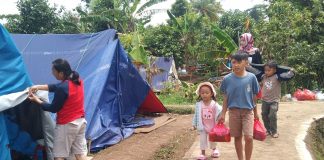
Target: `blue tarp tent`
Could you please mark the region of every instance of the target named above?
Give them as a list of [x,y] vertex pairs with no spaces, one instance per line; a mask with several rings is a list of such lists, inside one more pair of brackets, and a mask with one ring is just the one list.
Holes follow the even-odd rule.
[[[150,57],[150,67],[148,68],[158,69],[161,71],[160,72],[152,76],[151,81],[151,86],[155,92],[163,90],[166,86],[167,83],[175,84],[180,83],[177,72],[175,64],[173,57]],[[145,79],[147,79],[146,69],[141,66],[140,71],[141,76]]]
[[177,81],[179,81],[175,64],[173,57],[156,57],[154,60],[153,65],[156,65],[156,67],[161,69],[164,71],[152,77],[152,85],[153,89],[159,91],[164,89],[167,82],[168,83],[173,83],[171,84],[180,83]]
[[129,136],[133,133],[133,127],[137,125],[132,123],[137,112],[167,112],[164,107],[154,94],[147,83],[142,78],[134,67],[121,45],[115,30],[106,30],[101,32],[89,34],[74,34],[70,35],[64,34],[11,34],[22,55],[28,71],[33,83],[37,84],[58,83],[51,74],[51,62],[58,58],[67,59],[70,63],[72,68],[79,72],[81,77],[84,81],[85,97],[85,105],[87,125],[86,138],[92,141],[91,146],[91,150],[98,150],[110,145],[112,145]]
[[[43,113],[39,107],[35,106],[27,101],[27,92],[26,88],[32,85],[32,83],[27,73],[21,56],[19,52],[6,29],[0,24],[0,160],[11,160],[10,150],[31,156],[33,155],[37,144],[36,140],[44,139],[44,134],[42,124],[42,119],[41,117]],[[27,106],[25,108],[21,105]]]

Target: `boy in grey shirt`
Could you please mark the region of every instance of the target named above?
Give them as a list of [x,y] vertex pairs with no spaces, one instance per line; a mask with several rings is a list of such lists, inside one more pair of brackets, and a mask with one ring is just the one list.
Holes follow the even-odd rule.
[[280,100],[281,94],[281,81],[286,81],[291,79],[294,75],[294,73],[292,69],[287,71],[280,74],[276,74],[278,65],[275,61],[270,61],[264,65],[264,70],[265,74],[262,76],[262,80],[261,83],[263,87],[262,88],[262,117],[265,127],[267,130],[267,134],[272,136],[274,138],[278,138],[279,134],[277,132],[277,118],[278,104]]

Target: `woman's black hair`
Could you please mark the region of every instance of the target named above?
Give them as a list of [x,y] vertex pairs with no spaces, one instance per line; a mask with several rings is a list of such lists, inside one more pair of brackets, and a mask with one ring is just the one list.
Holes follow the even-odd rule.
[[64,79],[66,80],[70,80],[75,84],[80,85],[79,75],[78,72],[74,71],[73,72],[70,66],[70,65],[67,60],[61,59],[57,59],[52,62],[53,67],[56,71],[61,72],[64,74]]
[[[204,86],[207,86],[210,90],[213,95],[211,98],[212,98],[212,100],[216,101],[216,96],[215,96],[211,87],[207,85],[203,85],[201,86],[200,86],[199,90],[200,92],[200,88]],[[201,101],[202,99],[200,95],[199,95],[197,99],[197,101]]]

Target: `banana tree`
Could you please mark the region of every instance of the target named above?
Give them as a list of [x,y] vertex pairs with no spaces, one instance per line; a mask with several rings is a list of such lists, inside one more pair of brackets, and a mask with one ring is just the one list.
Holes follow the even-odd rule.
[[[151,15],[157,12],[161,12],[158,10],[151,10],[151,12],[146,12],[147,8],[155,4],[165,1],[166,0],[149,0],[141,6],[140,0],[93,0],[88,3],[89,9],[89,13],[81,17],[81,21],[91,24],[95,31],[100,31],[109,28],[113,28],[117,30],[122,33],[132,32],[136,31],[137,24],[144,24],[149,22]],[[138,16],[140,15],[146,15],[144,16]],[[85,13],[87,11],[82,11]],[[145,12],[146,14],[142,14]]]
[[140,33],[136,32],[131,32],[133,33],[126,34],[122,34],[121,33],[120,38],[124,46],[132,60],[134,64],[138,67],[141,65],[147,65],[149,64],[148,59],[148,53],[144,48],[144,44],[142,40],[142,36]]
[[218,27],[219,26],[213,25],[212,28],[215,35],[218,40],[221,44],[221,46],[225,48],[225,52],[229,54],[232,53],[238,49],[238,46],[237,45],[229,35]]
[[[230,54],[234,52],[238,47],[231,37],[225,32],[215,25],[211,26],[213,36],[219,41],[215,42],[215,46],[213,48],[209,48],[203,47],[203,50],[201,50],[197,51],[197,46],[193,45],[198,43],[194,41],[197,39],[197,35],[199,35],[199,30],[197,33],[197,26],[202,25],[203,18],[201,14],[198,18],[197,15],[193,21],[191,15],[193,14],[190,14],[186,13],[183,17],[179,18],[177,18],[169,11],[167,11],[168,14],[173,24],[173,28],[180,32],[181,36],[181,43],[185,49],[184,58],[185,56],[185,62],[186,64],[190,64],[190,60],[196,62],[198,57],[203,59],[223,57]],[[219,49],[216,45],[220,46],[226,50]]]
[[139,71],[141,66],[145,68],[146,77],[145,77],[148,83],[152,86],[152,80],[154,76],[163,72],[164,72],[164,70],[158,67],[155,63],[156,57],[149,57],[148,53],[149,52],[145,51],[142,39],[142,35],[137,32],[132,32],[134,33],[127,34],[123,34],[119,37],[124,45],[125,48],[128,52],[130,57],[131,57],[133,63]]
[[197,14],[191,12],[187,13],[182,16],[178,18],[176,18],[168,9],[167,13],[172,22],[173,27],[176,31],[180,33],[181,39],[180,37],[180,42],[184,48],[184,61],[186,64],[190,64],[196,61],[196,57],[195,46],[195,40],[196,42],[195,36],[197,32],[196,29],[197,28],[202,24],[202,19],[203,21],[202,15],[198,16]]

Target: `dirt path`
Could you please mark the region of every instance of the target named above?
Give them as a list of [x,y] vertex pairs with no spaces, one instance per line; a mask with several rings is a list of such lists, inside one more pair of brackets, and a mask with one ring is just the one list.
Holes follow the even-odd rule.
[[[142,133],[138,134],[134,134],[130,137],[124,140],[118,144],[110,147],[100,152],[94,156],[93,160],[148,160],[153,158],[154,153],[158,151],[162,148],[166,146],[172,141],[176,141],[174,137],[180,136],[189,132],[193,133],[189,129],[191,125],[192,115],[181,115],[183,116],[178,115],[176,120],[149,133],[145,134]],[[196,135],[194,134],[189,141],[188,139],[187,142],[183,144],[187,145],[183,153],[179,152],[181,158],[184,154],[190,147],[193,142]]]
[[[195,131],[190,131],[192,115],[176,116],[177,120],[146,134],[134,134],[129,138],[94,155],[94,160],[140,160],[167,159],[171,160],[184,159],[195,159],[200,154],[198,137]],[[304,141],[305,136],[308,128],[314,117],[315,118],[324,117],[324,102],[312,102],[281,102],[278,114],[278,130],[280,137],[276,139],[269,137],[263,142],[258,141],[254,141],[254,148],[252,158],[254,160],[267,160],[271,159],[280,160],[307,160],[311,159],[307,152]],[[232,143],[220,143],[218,144],[221,154],[220,160],[224,159],[229,160],[237,160],[232,138]],[[155,152],[162,152],[162,157],[156,157]]]
[[[324,117],[324,102],[307,101],[307,102],[281,102],[278,114],[278,131],[280,135],[279,138],[276,139],[269,137],[263,142],[259,141],[254,141],[254,148],[252,156],[252,160],[268,160],[272,159],[277,160],[307,160],[311,159],[310,155],[305,149],[304,139],[308,128],[313,118],[317,118]],[[233,138],[230,143],[218,143],[218,146],[221,152],[221,157],[217,159],[236,160],[237,158],[233,142]],[[198,136],[189,151],[185,154],[184,159],[195,159],[200,153]]]

